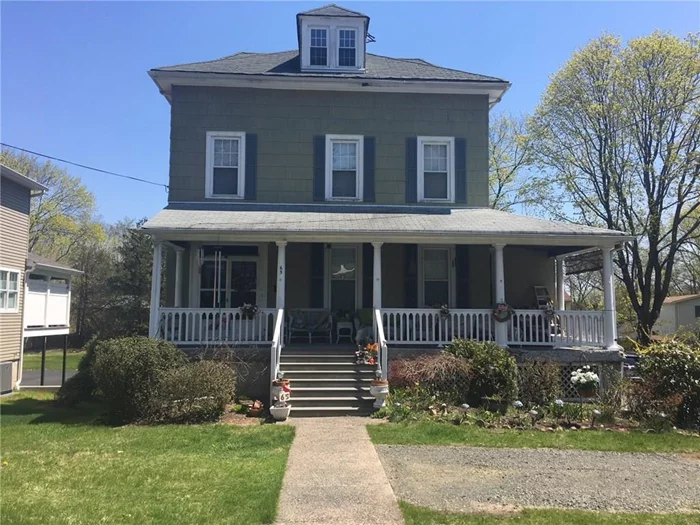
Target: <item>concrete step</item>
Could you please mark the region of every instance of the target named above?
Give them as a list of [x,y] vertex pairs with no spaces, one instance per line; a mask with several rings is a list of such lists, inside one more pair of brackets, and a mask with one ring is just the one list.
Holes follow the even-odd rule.
[[370,380],[374,379],[374,370],[370,369],[364,370],[357,370],[350,368],[344,370],[337,367],[325,369],[315,370],[307,368],[296,370],[289,370],[282,367],[280,369],[284,374],[284,378],[292,381],[302,379],[307,379],[311,380],[320,379],[344,379],[348,380],[368,378]]
[[371,414],[374,410],[370,404],[369,407],[363,406],[356,407],[352,406],[336,407],[295,407],[293,400],[290,412],[290,417],[321,417],[354,416],[366,416]]
[[340,408],[349,407],[370,407],[375,399],[371,396],[352,396],[330,397],[305,397],[298,396],[293,394],[290,402],[294,407],[336,407]]
[[305,397],[331,397],[354,396],[370,396],[370,389],[369,385],[345,386],[341,387],[333,386],[318,386],[315,384],[312,386],[295,386],[296,382],[292,387],[293,392],[292,393],[295,398],[298,396]]
[[286,373],[287,371],[310,370],[318,371],[331,370],[335,370],[365,372],[367,371],[372,372],[376,369],[373,365],[358,364],[351,362],[319,362],[285,362],[280,364],[280,370]]
[[323,376],[319,378],[315,377],[301,377],[287,376],[285,373],[285,378],[290,379],[292,391],[300,387],[321,388],[350,388],[369,387],[373,377],[368,375],[366,377],[362,376],[357,377],[353,376],[330,378]]

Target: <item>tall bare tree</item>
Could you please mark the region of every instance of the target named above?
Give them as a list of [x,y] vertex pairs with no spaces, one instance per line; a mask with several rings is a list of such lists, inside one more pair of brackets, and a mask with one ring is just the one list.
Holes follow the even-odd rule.
[[637,238],[616,254],[616,262],[636,317],[636,329],[641,342],[647,342],[669,289],[678,253],[700,229],[700,215],[695,214],[700,206],[700,46],[698,34],[683,39],[657,32],[647,37],[631,40],[625,47],[617,37],[604,35],[577,52],[553,77],[531,122],[531,137],[545,177],[555,182],[557,190],[548,202],[556,204],[558,214],[591,225],[629,232]]

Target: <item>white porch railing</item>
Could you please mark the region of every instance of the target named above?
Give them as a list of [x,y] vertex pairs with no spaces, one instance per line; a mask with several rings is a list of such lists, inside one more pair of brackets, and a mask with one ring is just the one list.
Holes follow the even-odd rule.
[[59,283],[47,280],[28,279],[27,288],[24,322],[25,328],[30,327],[35,328],[39,327],[66,326],[70,325],[70,286],[66,283]]
[[495,322],[489,309],[468,310],[464,309],[456,310],[450,310],[449,314],[444,315],[435,309],[388,309],[382,308],[381,312],[387,344],[446,344],[457,338],[485,341],[494,340],[494,326]]
[[[448,314],[441,314],[437,309],[389,309],[381,308],[381,316],[387,344],[394,345],[427,344],[432,345],[444,345],[457,338],[484,341],[495,341],[496,324],[490,309],[451,309]],[[507,323],[508,333],[506,343],[510,346],[575,346],[604,347],[603,312],[595,311],[555,311],[553,316],[548,316],[542,310],[517,310]]]
[[179,308],[161,307],[159,311],[159,337],[172,343],[184,345],[216,344],[261,343],[271,343],[277,310],[270,308],[262,308],[251,318],[244,316],[238,308],[232,309]]

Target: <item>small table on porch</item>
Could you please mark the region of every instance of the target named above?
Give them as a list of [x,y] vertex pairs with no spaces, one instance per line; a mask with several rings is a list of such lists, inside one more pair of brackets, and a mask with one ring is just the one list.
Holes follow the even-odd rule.
[[336,344],[340,341],[341,337],[347,337],[353,343],[354,326],[352,322],[346,321],[340,321],[336,323]]

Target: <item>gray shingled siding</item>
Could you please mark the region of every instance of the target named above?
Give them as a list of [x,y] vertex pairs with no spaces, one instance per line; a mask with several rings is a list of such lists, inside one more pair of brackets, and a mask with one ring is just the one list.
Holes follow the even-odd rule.
[[423,135],[466,137],[467,146],[467,204],[471,206],[488,206],[488,96],[474,96],[302,91],[174,86],[172,99],[171,138],[170,201],[204,201],[205,159],[205,136],[207,131],[243,131],[258,134],[258,171],[257,202],[311,203],[313,176],[313,136],[319,134],[359,134],[376,138],[376,204],[405,204],[405,137]]

